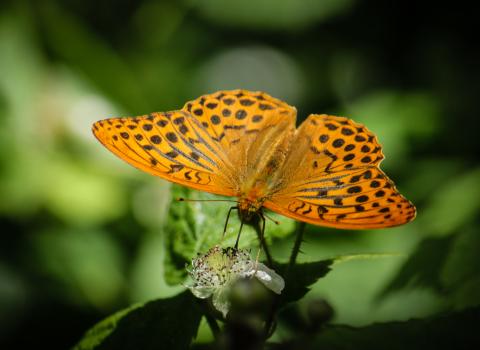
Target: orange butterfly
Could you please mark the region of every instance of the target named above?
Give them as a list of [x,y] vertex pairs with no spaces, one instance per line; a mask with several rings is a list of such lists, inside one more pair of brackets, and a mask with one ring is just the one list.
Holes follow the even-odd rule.
[[235,90],[215,92],[187,103],[180,111],[160,112],[133,118],[113,118],[96,122],[93,126],[93,133],[102,144],[119,157],[137,168],[176,183],[215,194],[238,197],[238,209],[242,221],[249,221],[255,213],[261,215],[263,207],[292,218],[317,225],[348,229],[363,229],[395,226],[411,221],[416,215],[415,207],[397,191],[393,183],[379,168],[380,161],[384,158],[376,137],[362,125],[346,118],[326,115],[311,115],[296,129],[296,108],[261,92]]

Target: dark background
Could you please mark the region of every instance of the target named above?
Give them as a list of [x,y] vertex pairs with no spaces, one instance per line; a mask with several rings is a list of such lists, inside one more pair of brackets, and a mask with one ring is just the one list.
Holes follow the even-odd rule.
[[[182,288],[168,285],[163,278],[163,224],[168,208],[169,185],[127,166],[104,150],[90,134],[90,123],[110,116],[143,114],[180,108],[186,101],[217,90],[239,88],[262,90],[297,107],[300,121],[310,113],[345,114],[377,133],[387,158],[382,165],[404,195],[416,204],[419,216],[413,223],[395,229],[356,232],[340,231],[309,226],[301,259],[308,261],[349,253],[399,253],[394,257],[343,263],[315,286],[307,298],[325,297],[335,310],[334,322],[355,326],[429,316],[471,308],[480,303],[480,182],[478,122],[478,102],[480,57],[475,36],[476,13],[461,3],[338,0],[148,1],[67,1],[2,1],[0,8],[0,348],[16,348],[32,344],[62,349],[72,346],[90,326],[109,314],[135,302],[173,295]],[[286,259],[292,238],[273,243],[275,258]],[[212,338],[207,328],[202,325],[197,342],[205,342]]]

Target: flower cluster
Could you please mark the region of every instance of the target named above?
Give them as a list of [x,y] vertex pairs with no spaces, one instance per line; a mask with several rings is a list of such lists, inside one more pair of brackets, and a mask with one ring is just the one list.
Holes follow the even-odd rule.
[[247,278],[255,277],[267,287],[279,295],[285,286],[283,278],[263,264],[252,260],[248,251],[239,249],[230,248],[222,248],[217,245],[212,248],[205,254],[192,259],[192,268],[188,271],[193,281],[193,285],[188,287],[196,297],[204,299],[212,296],[213,306],[225,316],[226,316],[231,305],[228,299],[228,295],[231,285],[240,278]]

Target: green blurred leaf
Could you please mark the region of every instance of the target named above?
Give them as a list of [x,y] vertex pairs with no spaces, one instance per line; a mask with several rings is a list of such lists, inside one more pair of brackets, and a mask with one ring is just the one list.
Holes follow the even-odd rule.
[[[446,183],[448,183],[451,179],[456,178],[463,172],[464,164],[462,160],[457,158],[453,159],[446,158],[439,155],[437,157],[426,159],[410,164],[411,170],[415,175],[406,179],[406,183],[403,188],[409,189],[409,199],[416,203],[416,201],[429,200],[434,193]],[[421,212],[420,218],[424,215]]]
[[[213,55],[203,64],[199,68],[192,80],[191,89],[194,95],[204,94],[205,91],[228,90],[240,87],[244,89],[265,91],[274,96],[287,102],[292,105],[296,105],[301,101],[305,91],[305,78],[297,62],[284,53],[274,48],[264,45],[243,45],[220,51]],[[232,66],[239,67],[232,71]]]
[[[44,195],[47,207],[58,216],[73,226],[88,227],[118,218],[126,212],[127,195],[118,178],[109,178],[101,175],[64,157],[54,155],[50,157],[48,167],[44,167],[38,175],[42,179]],[[57,179],[54,181],[48,181],[53,178]]]
[[39,110],[38,106],[39,92],[45,88],[46,66],[36,44],[31,28],[19,15],[10,11],[0,11],[0,76],[0,91],[4,112],[0,117],[2,125],[0,129],[0,193],[2,200],[0,204],[0,211],[9,215],[27,216],[37,209],[42,184],[36,178],[38,167],[44,168],[43,160],[37,151],[41,142],[38,136],[38,125],[34,118],[38,116]]
[[296,264],[288,269],[288,264],[275,264],[275,270],[280,272],[286,279],[285,288],[282,294],[281,303],[282,305],[299,300],[305,296],[310,291],[310,287],[320,279],[326,276],[336,264],[347,262],[354,260],[365,260],[381,258],[398,256],[398,254],[378,253],[370,253],[366,254],[351,254],[338,256],[334,258],[322,260],[317,262],[312,262]]
[[100,231],[72,230],[51,230],[37,233],[32,237],[32,248],[36,258],[36,268],[59,284],[64,289],[64,293],[71,296],[75,301],[82,303],[89,303],[99,308],[109,308],[118,300],[125,284],[125,279],[123,272],[124,257],[117,242],[104,232]]
[[[235,210],[231,213],[225,237],[221,238],[228,210],[235,203],[180,202],[175,199],[179,197],[194,199],[221,199],[221,197],[210,195],[202,192],[192,191],[180,186],[172,186],[172,192],[173,200],[171,204],[168,218],[164,230],[166,234],[167,253],[166,262],[166,279],[169,284],[179,284],[186,276],[185,266],[198,252],[205,252],[216,244],[226,247],[234,245],[240,226],[240,222]],[[273,218],[279,221],[281,225],[276,225],[267,219],[265,234],[266,241],[270,242],[275,238],[284,238],[294,230],[294,221],[278,215],[268,213]],[[251,226],[243,225],[239,247],[243,249],[258,246],[257,234]],[[236,200],[231,198],[224,198],[230,200]]]
[[170,297],[179,293],[184,288],[179,284],[172,286],[167,284],[165,280],[165,266],[164,262],[166,253],[163,236],[157,232],[148,232],[141,236],[141,242],[138,248],[136,257],[131,266],[131,276],[129,285],[131,300],[135,302],[142,302],[153,299]]
[[290,0],[245,0],[237,2],[225,2],[221,0],[204,0],[198,3],[198,9],[204,16],[223,25],[245,27],[249,29],[257,28],[268,29],[286,29],[297,30],[321,20],[332,16],[349,9],[354,2],[353,0],[326,0],[322,1],[314,0],[306,0],[302,1]]
[[140,304],[138,305],[134,305],[130,307],[123,310],[119,311],[112,315],[106,318],[98,323],[86,332],[84,336],[74,348],[74,350],[85,350],[94,349],[98,346],[111,334],[116,330],[119,321],[133,311],[143,306]]
[[408,321],[381,323],[357,328],[340,325],[327,326],[315,335],[299,337],[278,346],[272,346],[271,349],[303,349],[308,350],[312,349],[359,350],[365,349],[372,350],[381,349],[402,350],[407,349],[411,350],[440,349],[476,349],[480,347],[480,337],[478,333],[478,324],[480,320],[480,308],[473,308],[463,311],[422,319],[413,319]]
[[392,280],[388,284],[381,293],[379,297],[384,297],[392,292],[409,287],[424,287],[431,288],[438,292],[443,292],[444,288],[440,279],[440,272],[446,261],[452,241],[452,237],[445,237],[441,238],[432,238],[424,239],[403,265],[400,270]]
[[338,256],[333,259],[334,263],[334,265],[355,260],[367,260],[378,259],[394,257],[398,257],[402,256],[402,254],[396,253],[361,253],[359,254],[352,254],[342,255]]
[[478,306],[480,303],[480,276],[476,275],[466,280],[455,288],[452,293],[451,301],[455,310],[461,310],[467,307]]
[[[405,159],[410,147],[410,137],[420,138],[424,143],[428,137],[432,137],[440,127],[437,101],[429,93],[402,93],[394,91],[384,91],[383,90],[363,96],[347,107],[347,114],[356,121],[364,124],[378,136],[380,143],[383,147],[386,158],[384,166],[399,166]],[[389,159],[394,159],[395,163],[389,161]]]
[[457,234],[450,250],[450,253],[440,273],[440,278],[442,283],[451,296],[449,299],[456,309],[479,305],[480,301],[480,236],[477,229],[473,227],[469,227]]
[[388,283],[379,296],[384,297],[400,290],[410,290],[428,288],[444,298],[448,306],[457,309],[480,305],[480,271],[478,267],[480,263],[480,240],[477,230],[470,226],[454,235],[426,238],[420,243],[415,251],[404,264],[394,278]]
[[480,167],[452,178],[434,191],[428,205],[418,217],[419,224],[423,225],[428,233],[440,236],[452,234],[456,232],[473,219],[478,216],[480,209]]
[[[150,178],[144,178],[148,180],[133,193],[133,214],[138,222],[147,227],[150,227],[156,229],[163,227],[167,220],[169,207],[171,200],[171,183],[160,179]],[[143,174],[141,174],[143,179]]]
[[[10,129],[10,133],[5,133],[11,143],[7,150],[11,151],[12,144],[19,141],[23,142],[28,141],[32,131],[37,125],[31,123],[32,117],[38,114],[38,93],[45,88],[46,74],[47,67],[35,40],[36,34],[25,20],[16,13],[1,10],[0,15],[0,68],[0,88],[3,100],[6,104],[5,108],[9,113],[2,116],[2,131]],[[11,133],[13,128],[15,132]]]
[[188,290],[169,299],[161,299],[149,302],[143,305],[135,306],[119,312],[102,321],[87,332],[81,341],[76,345],[75,350],[85,350],[98,349],[106,350],[113,349],[118,350],[179,349],[188,349],[192,340],[196,335],[202,315],[194,297]]
[[281,295],[281,306],[288,304],[286,303],[294,302],[302,298],[310,289],[309,287],[315,283],[319,279],[326,276],[331,271],[331,267],[334,262],[333,258],[316,262],[296,264],[287,270],[287,264],[276,264],[274,269],[286,278],[285,284],[285,288]]
[[[183,1],[173,2],[153,2],[148,1],[144,2],[139,2],[139,7],[134,16],[133,21],[133,25],[137,32],[139,39],[143,45],[139,47],[153,48],[161,47],[168,43],[176,33],[183,22],[186,13],[189,9]],[[157,24],[162,22],[162,26]]]
[[145,99],[142,90],[143,85],[139,83],[128,64],[105,42],[97,36],[77,17],[51,2],[42,7],[42,19],[48,45],[64,62],[78,69],[90,79],[103,93],[131,111],[149,111],[149,105]]
[[10,333],[15,327],[25,311],[25,309],[30,302],[33,296],[24,280],[24,276],[19,273],[17,266],[7,266],[0,258],[0,340]]
[[452,287],[473,276],[480,275],[480,236],[474,227],[469,227],[457,234],[451,248],[451,251],[445,264],[442,271],[442,279],[447,286]]

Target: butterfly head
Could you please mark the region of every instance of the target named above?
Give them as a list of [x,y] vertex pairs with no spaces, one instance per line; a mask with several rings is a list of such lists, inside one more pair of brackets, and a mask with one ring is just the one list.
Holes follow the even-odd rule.
[[254,200],[252,200],[248,198],[240,198],[238,202],[238,207],[240,219],[244,222],[251,222],[255,215],[260,212],[263,205],[263,201],[258,199]]

